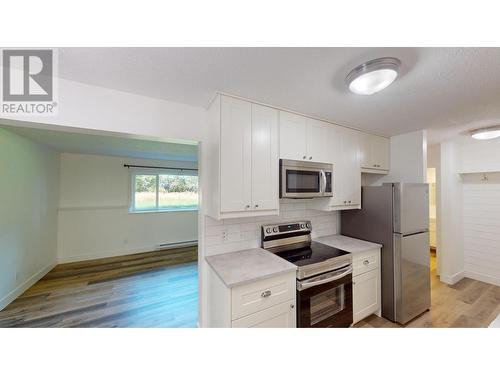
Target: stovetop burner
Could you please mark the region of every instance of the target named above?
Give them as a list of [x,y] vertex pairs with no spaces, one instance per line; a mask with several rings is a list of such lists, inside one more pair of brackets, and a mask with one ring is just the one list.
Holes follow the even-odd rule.
[[329,259],[350,254],[343,250],[339,249],[313,241],[310,245],[302,248],[289,250],[273,251],[274,254],[298,266],[299,267],[322,262]]
[[312,226],[310,221],[302,221],[292,223],[269,225],[262,226],[262,247],[272,252],[276,255],[298,266],[297,273],[297,277],[299,280],[333,270],[352,265],[352,257],[350,253],[343,250],[320,243],[311,240],[311,236]]

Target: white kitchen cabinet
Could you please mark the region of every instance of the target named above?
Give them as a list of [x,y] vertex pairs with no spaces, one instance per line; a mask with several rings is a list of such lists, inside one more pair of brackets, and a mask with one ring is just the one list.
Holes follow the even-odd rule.
[[252,128],[251,117],[252,109],[251,103],[236,99],[222,96],[221,109],[220,132],[220,189],[221,201],[220,205],[221,212],[231,212],[247,210],[251,208],[252,200],[251,182],[252,178],[252,167],[251,163],[252,149]]
[[211,104],[208,114],[211,140],[205,145],[209,158],[204,172],[213,195],[207,198],[207,213],[217,219],[266,215],[277,215],[279,211],[279,133],[278,110],[239,99],[222,95],[218,95]]
[[308,161],[321,162],[326,163],[331,162],[329,152],[328,137],[329,129],[333,127],[333,125],[318,120],[312,119],[307,119],[306,136],[306,143],[307,159]]
[[360,165],[363,172],[386,174],[390,168],[390,140],[387,138],[369,134],[362,133],[360,140]]
[[252,119],[251,132],[252,136],[251,149],[251,165],[252,172],[251,193],[252,209],[255,211],[278,210],[279,206],[279,155],[278,145],[279,141],[278,134],[278,111],[274,109],[260,105],[252,104]]
[[353,320],[354,324],[372,314],[376,314],[380,317],[381,305],[381,282],[380,249],[379,249],[353,254]]
[[307,203],[310,208],[326,211],[360,208],[361,202],[361,170],[359,166],[359,148],[358,144],[359,132],[338,126],[332,125],[328,131],[327,139],[328,149],[328,161],[333,164],[333,197],[329,198],[316,198]]
[[307,129],[307,121],[306,117],[283,111],[279,111],[280,147],[280,158],[284,159],[299,160],[306,160],[307,156],[307,144],[306,140],[307,134],[306,127]]
[[291,300],[290,301],[280,304],[239,319],[232,322],[232,328],[292,328],[296,327],[296,314],[295,301]]
[[226,286],[210,266],[208,272],[209,311],[208,322],[209,327],[218,328],[248,328],[252,327],[279,328],[296,328],[296,322],[296,275],[295,271],[231,287]]
[[329,146],[327,138],[329,129],[334,126],[325,122],[290,113],[285,111],[280,111],[280,158],[285,159],[319,162],[329,162]]

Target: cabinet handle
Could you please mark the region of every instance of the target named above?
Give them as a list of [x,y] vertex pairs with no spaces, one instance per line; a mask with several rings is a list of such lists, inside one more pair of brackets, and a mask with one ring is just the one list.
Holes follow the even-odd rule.
[[269,290],[262,292],[261,295],[262,298],[266,298],[270,296],[272,295],[270,294],[272,294],[270,290]]
[[354,281],[351,283],[354,285],[356,285],[356,282]]
[[294,309],[295,305],[294,307],[294,304],[290,304],[290,308],[293,309]]
[[255,208],[258,208],[260,206],[257,204],[255,204]]
[[347,201],[350,203],[351,203],[351,200]]
[[374,163],[373,167],[377,167],[376,163],[375,165]]
[[305,154],[303,157],[304,161],[306,158]]
[[312,157],[309,157],[309,160],[312,160]]
[[363,263],[364,265],[368,265],[370,263],[369,260],[364,260]]
[[250,205],[246,205],[245,207],[246,209],[250,208]]
[[347,201],[344,201],[344,204],[347,204]]

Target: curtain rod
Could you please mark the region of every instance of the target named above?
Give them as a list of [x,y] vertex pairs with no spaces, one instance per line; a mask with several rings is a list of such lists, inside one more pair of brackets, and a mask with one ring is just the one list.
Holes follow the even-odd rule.
[[122,165],[127,168],[136,168],[155,169],[159,169],[174,170],[178,170],[182,171],[186,170],[187,171],[198,171],[198,169],[190,168],[179,168],[167,167],[151,166],[133,165],[127,164]]

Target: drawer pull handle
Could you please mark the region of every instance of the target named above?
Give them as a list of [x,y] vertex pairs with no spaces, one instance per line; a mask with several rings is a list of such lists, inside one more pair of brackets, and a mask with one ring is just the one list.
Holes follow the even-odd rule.
[[370,262],[368,260],[364,260],[363,263],[364,265],[368,265]]
[[270,296],[271,296],[271,291],[269,290],[262,292],[261,295],[262,298],[266,298]]

